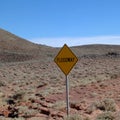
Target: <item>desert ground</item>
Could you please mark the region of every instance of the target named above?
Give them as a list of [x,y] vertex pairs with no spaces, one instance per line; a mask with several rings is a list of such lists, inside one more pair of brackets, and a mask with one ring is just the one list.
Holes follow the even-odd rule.
[[61,48],[53,48],[48,46],[35,44],[21,38],[7,31],[0,29],[0,120],[120,120],[120,57],[120,45],[93,45],[75,46],[70,48],[78,58],[78,61],[68,75],[69,82],[70,114],[67,118],[66,109],[66,93],[65,76],[63,73],[54,61],[54,59]]

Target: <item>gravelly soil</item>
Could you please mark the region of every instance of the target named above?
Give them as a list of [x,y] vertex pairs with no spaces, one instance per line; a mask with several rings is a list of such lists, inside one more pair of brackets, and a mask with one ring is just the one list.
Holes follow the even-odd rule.
[[[15,63],[6,63],[1,64],[0,69],[0,96],[1,106],[0,113],[3,118],[0,119],[12,119],[15,117],[21,119],[35,120],[39,119],[44,120],[45,118],[50,120],[55,119],[62,119],[66,116],[65,89],[65,76],[53,61],[46,62],[44,61],[42,62],[38,60],[34,61],[23,62]],[[91,113],[87,113],[87,108],[92,104],[97,101],[101,101],[107,98],[115,100],[117,110],[115,111],[119,111],[120,103],[119,93],[120,81],[120,57],[100,57],[92,58],[94,57],[84,58],[84,57],[79,59],[78,63],[73,68],[68,77],[70,82],[70,96],[71,114],[78,113],[76,114],[81,114],[85,117],[89,117],[89,118],[93,119],[99,114],[104,111],[97,109],[93,110]]]

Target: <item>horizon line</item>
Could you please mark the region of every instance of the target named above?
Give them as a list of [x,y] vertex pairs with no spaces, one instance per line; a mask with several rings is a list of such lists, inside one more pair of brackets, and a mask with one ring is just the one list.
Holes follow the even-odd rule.
[[56,38],[58,37],[48,38],[38,38],[28,39],[32,42],[38,44],[42,44],[47,46],[56,47],[61,47],[65,44],[67,44],[69,46],[77,46],[82,45],[97,44],[101,44],[116,45],[120,45],[120,36],[116,36],[111,35],[107,36],[100,36],[84,37],[60,37]]

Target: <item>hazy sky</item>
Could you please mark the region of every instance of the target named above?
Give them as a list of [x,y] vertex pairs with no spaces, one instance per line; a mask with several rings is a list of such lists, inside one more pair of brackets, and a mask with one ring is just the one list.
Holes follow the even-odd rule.
[[21,37],[36,43],[49,45],[50,46],[61,46],[65,43],[71,46],[77,45],[92,44],[120,44],[120,0],[0,0],[0,27],[13,33]]

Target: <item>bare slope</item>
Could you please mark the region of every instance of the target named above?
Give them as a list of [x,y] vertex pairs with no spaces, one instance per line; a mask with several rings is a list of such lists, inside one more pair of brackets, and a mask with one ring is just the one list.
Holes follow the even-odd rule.
[[77,54],[77,56],[81,57],[79,56],[84,56],[88,55],[86,56],[99,55],[97,56],[101,55],[104,55],[114,53],[112,54],[116,53],[114,54],[120,54],[120,45],[111,45],[97,44],[95,44],[91,45],[93,44],[89,45],[77,46],[73,47],[73,51]]
[[[42,58],[46,57],[45,54],[45,53],[49,53],[47,52],[53,50],[51,49],[53,48],[41,45],[35,44],[29,41],[19,37],[9,32],[2,29],[0,29],[0,61],[10,62],[21,61],[27,60],[35,58]],[[47,55],[50,56],[50,54]]]
[[29,52],[37,50],[39,50],[39,46],[26,40],[19,37],[13,34],[2,29],[0,29],[0,50],[2,50],[14,52]]

